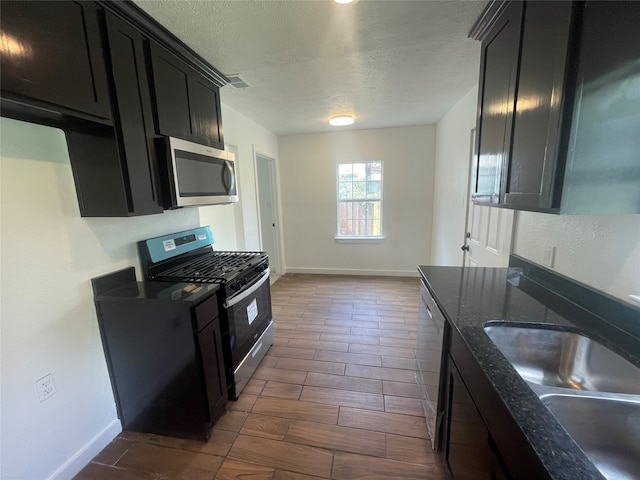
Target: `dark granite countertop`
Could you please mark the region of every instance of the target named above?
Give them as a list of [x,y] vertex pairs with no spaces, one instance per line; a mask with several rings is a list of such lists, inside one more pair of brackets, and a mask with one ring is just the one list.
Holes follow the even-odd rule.
[[503,322],[529,324],[541,323],[554,325],[558,328],[581,331],[613,349],[640,367],[640,341],[575,305],[564,304],[551,292],[547,291],[521,275],[521,270],[513,268],[472,268],[419,266],[419,271],[448,321],[461,335],[475,359],[482,369],[552,478],[557,480],[594,479],[600,480],[604,478],[528,385],[519,375],[485,333],[483,327],[488,322]]
[[182,283],[159,282],[145,281],[147,282],[131,281],[96,295],[95,298],[102,301],[114,300],[118,301],[124,298],[131,299],[174,302],[179,301],[196,304],[219,290],[219,285],[215,284],[204,284]]
[[95,300],[102,301],[121,301],[125,299],[138,301],[165,302],[184,302],[195,305],[219,290],[219,284],[197,283],[182,283],[147,281],[141,282],[136,280],[134,267],[127,267],[120,270],[91,279]]

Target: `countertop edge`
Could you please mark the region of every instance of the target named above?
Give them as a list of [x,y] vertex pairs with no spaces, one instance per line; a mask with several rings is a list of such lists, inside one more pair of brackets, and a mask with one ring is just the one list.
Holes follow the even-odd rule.
[[[576,478],[601,480],[605,478],[545,406],[538,396],[520,376],[485,333],[483,327],[486,322],[533,323],[526,313],[517,312],[517,318],[509,318],[508,313],[478,320],[478,315],[490,310],[487,300],[483,299],[483,307],[471,323],[468,318],[474,306],[471,299],[460,294],[475,289],[470,268],[460,267],[437,267],[420,265],[418,271],[447,321],[455,328],[533,450],[544,468],[552,479],[572,480]],[[575,319],[567,319],[550,310],[548,305],[520,290],[517,281],[507,283],[507,279],[522,275],[522,268],[492,268],[475,267],[473,273],[479,277],[500,277],[503,286],[494,282],[491,292],[502,289],[503,297],[517,297],[511,306],[526,298],[526,306],[535,306],[545,312],[551,311],[542,323],[552,324],[565,328],[575,326]],[[634,364],[640,362],[636,356]],[[458,299],[452,299],[457,293]]]

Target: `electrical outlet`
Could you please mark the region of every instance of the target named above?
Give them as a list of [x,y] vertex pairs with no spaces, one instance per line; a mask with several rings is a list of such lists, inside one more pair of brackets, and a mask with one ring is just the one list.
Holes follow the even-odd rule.
[[557,247],[549,245],[545,245],[544,249],[543,264],[545,266],[551,268],[553,268],[554,265],[555,249]]
[[49,374],[37,380],[35,384],[38,396],[40,403],[52,396],[56,393],[55,382],[54,384],[53,374]]

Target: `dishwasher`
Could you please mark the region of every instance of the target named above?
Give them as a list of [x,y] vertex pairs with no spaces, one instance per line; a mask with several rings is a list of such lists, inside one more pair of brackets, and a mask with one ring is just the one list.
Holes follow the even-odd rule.
[[441,450],[442,424],[445,414],[445,392],[439,392],[440,379],[443,374],[441,366],[446,363],[442,362],[443,343],[448,336],[444,318],[426,285],[426,280],[421,277],[421,296],[419,306],[417,341],[415,352],[416,362],[416,380],[433,450]]

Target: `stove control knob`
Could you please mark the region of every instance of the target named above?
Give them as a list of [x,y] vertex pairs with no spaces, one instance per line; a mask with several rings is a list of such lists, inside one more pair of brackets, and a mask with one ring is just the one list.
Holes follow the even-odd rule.
[[234,282],[230,285],[231,289],[235,291],[240,289],[241,287],[239,280],[238,282]]
[[263,265],[259,265],[255,268],[256,272],[261,273],[265,271],[267,267],[266,265],[262,264]]

